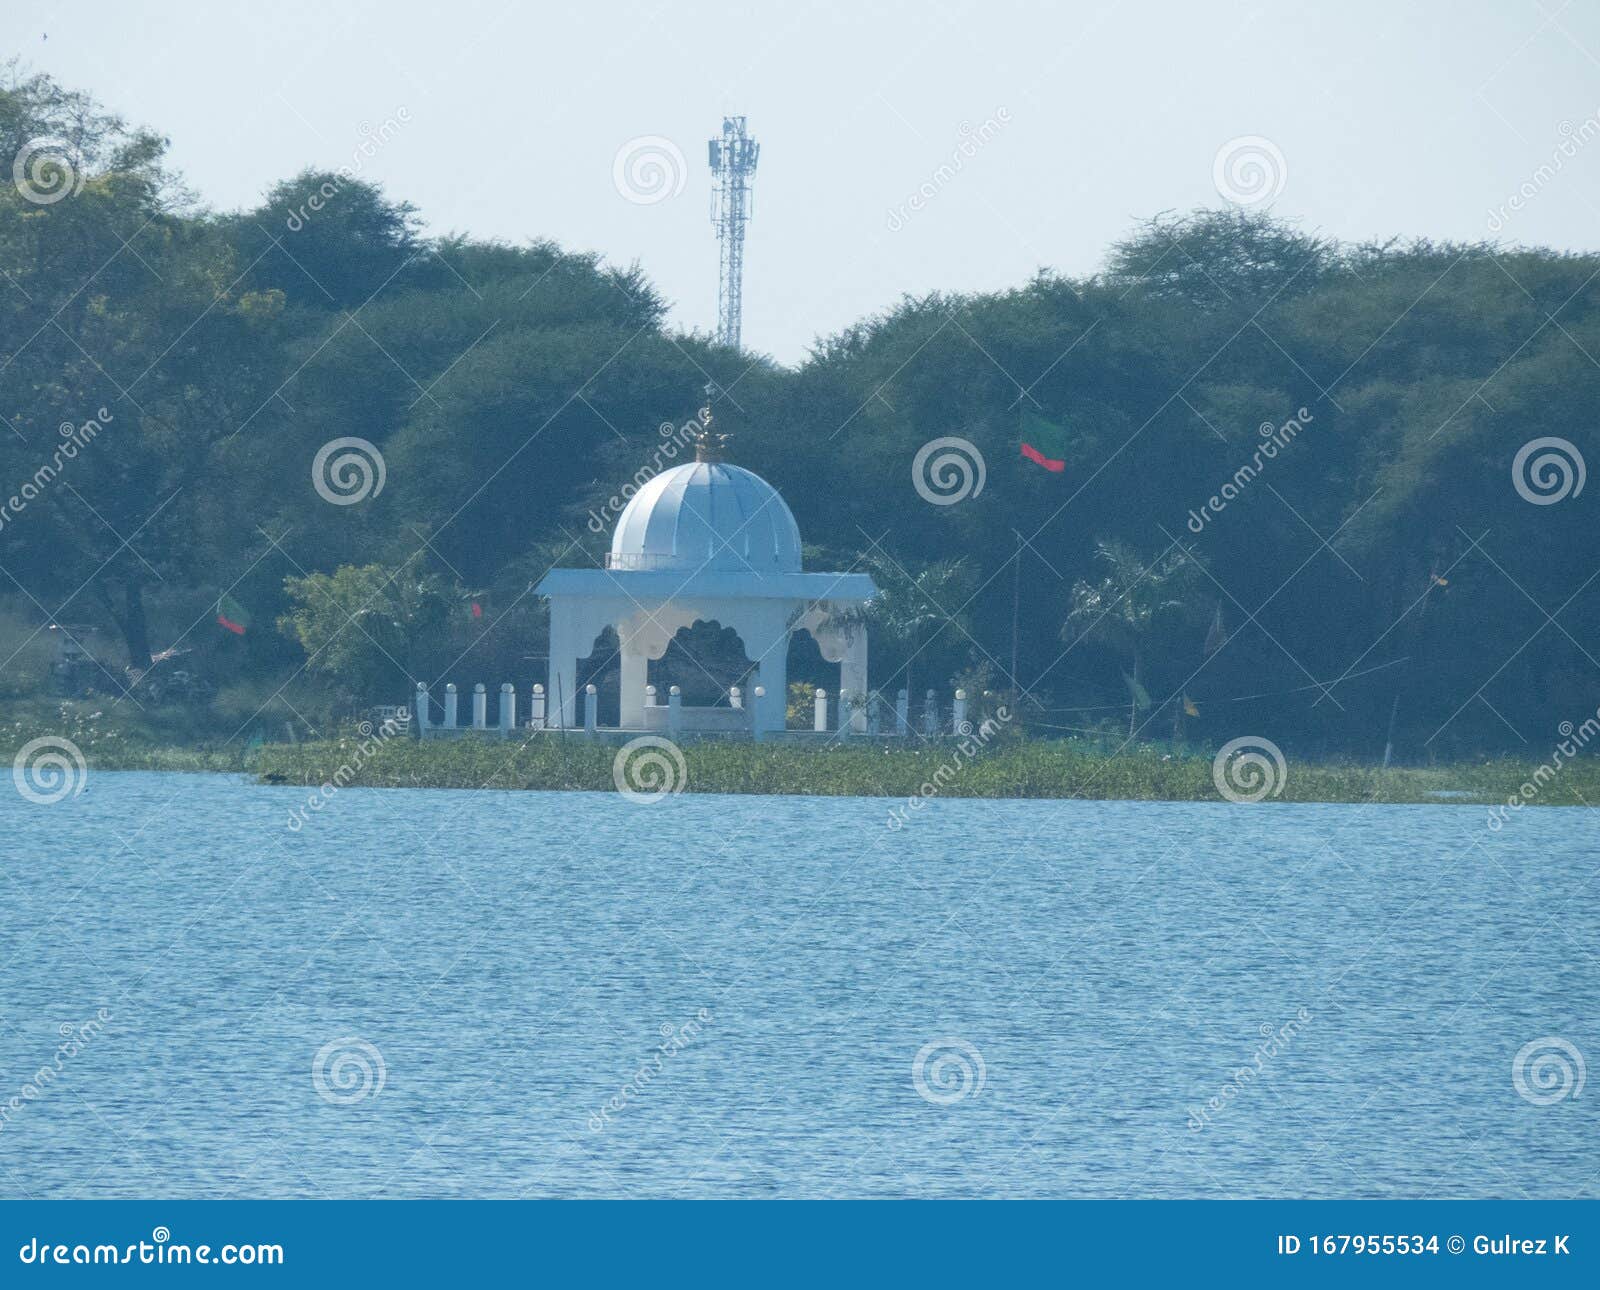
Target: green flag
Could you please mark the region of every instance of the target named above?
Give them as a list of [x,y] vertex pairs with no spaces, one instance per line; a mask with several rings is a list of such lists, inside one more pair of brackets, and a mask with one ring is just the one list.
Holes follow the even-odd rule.
[[1065,471],[1066,461],[1067,432],[1063,427],[1047,420],[1030,410],[1024,409],[1021,418],[1021,455],[1050,472],[1059,473]]
[[236,635],[242,636],[246,634],[250,621],[250,616],[247,610],[230,596],[225,595],[218,601],[216,619],[217,623],[226,630]]

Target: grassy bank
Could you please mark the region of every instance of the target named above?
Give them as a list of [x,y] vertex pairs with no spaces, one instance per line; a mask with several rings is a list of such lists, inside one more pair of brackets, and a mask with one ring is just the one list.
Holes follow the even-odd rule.
[[193,772],[239,772],[254,768],[255,750],[224,736],[208,738],[188,727],[158,720],[161,715],[141,712],[129,705],[97,704],[81,701],[28,700],[8,702],[0,727],[0,757],[9,765],[32,740],[47,737],[66,740],[79,750],[86,765],[97,769]]
[[[1111,757],[1087,742],[1014,740],[965,756],[954,743],[887,748],[878,743],[829,748],[776,744],[685,741],[682,748],[686,792],[912,797],[932,782],[941,796],[1220,801],[1209,755],[1174,756],[1152,748],[1130,749]],[[327,782],[370,786],[615,791],[614,768],[620,749],[577,738],[540,737],[524,743],[478,740],[419,743],[397,738],[374,748],[353,739],[265,747],[259,753],[256,771],[267,782],[312,786]],[[1534,776],[1533,765],[1506,760],[1436,768],[1383,770],[1352,764],[1310,764],[1289,760],[1279,801],[1425,803],[1452,800],[1482,804],[1503,802]],[[1568,765],[1546,782],[1535,800],[1544,805],[1578,805],[1600,801],[1600,762],[1589,760]]]
[[[162,726],[148,713],[105,709],[81,702],[42,702],[12,708],[0,722],[0,756],[11,762],[30,740],[47,735],[69,739],[90,767],[105,770],[253,772],[265,782],[312,786],[332,782],[347,786],[616,791],[617,746],[573,736],[503,742],[496,738],[419,743],[406,737],[361,739],[353,735],[293,744],[246,745],[243,741]],[[940,796],[1220,801],[1209,749],[1178,750],[1142,744],[1118,752],[1116,742],[1030,739],[1004,735],[987,746],[861,741],[841,746],[684,740],[681,746],[684,790],[689,792],[914,797],[932,784]],[[1267,801],[1503,804],[1526,784],[1537,785],[1530,805],[1600,805],[1600,758],[1582,757],[1553,771],[1522,760],[1502,759],[1386,771],[1353,762],[1315,762],[1289,757],[1280,793]]]

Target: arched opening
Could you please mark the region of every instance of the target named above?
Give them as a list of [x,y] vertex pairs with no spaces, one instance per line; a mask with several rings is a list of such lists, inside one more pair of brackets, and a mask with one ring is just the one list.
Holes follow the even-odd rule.
[[593,640],[591,653],[577,660],[577,704],[575,712],[575,725],[582,726],[584,719],[583,695],[588,684],[596,685],[598,704],[597,721],[599,725],[615,727],[620,724],[620,644],[616,628],[608,624]]
[[814,691],[819,687],[828,692],[831,725],[839,677],[838,665],[825,661],[815,638],[809,630],[801,629],[790,633],[787,666],[788,694],[786,698],[787,725],[791,728],[812,729],[814,720]]
[[757,665],[746,657],[743,642],[736,631],[715,621],[698,620],[675,633],[662,657],[649,665],[649,679],[658,689],[657,701],[663,704],[672,684],[680,687],[682,704],[688,707],[728,707],[730,689],[737,685],[747,692],[756,684],[755,675]]

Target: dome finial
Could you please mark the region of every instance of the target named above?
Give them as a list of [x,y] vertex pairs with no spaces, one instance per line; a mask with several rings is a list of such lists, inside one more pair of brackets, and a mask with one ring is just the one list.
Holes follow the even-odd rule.
[[696,451],[696,460],[700,462],[719,462],[723,460],[725,450],[731,437],[730,433],[717,430],[714,425],[713,403],[715,398],[723,393],[721,389],[714,381],[708,381],[704,388],[705,402],[699,412],[699,428],[694,434],[693,440]]

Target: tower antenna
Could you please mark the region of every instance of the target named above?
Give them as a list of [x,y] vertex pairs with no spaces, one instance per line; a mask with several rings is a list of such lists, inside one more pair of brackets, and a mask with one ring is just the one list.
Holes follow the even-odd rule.
[[745,226],[751,214],[751,187],[761,145],[747,135],[745,116],[724,117],[721,135],[708,141],[709,162],[714,177],[711,218],[718,235],[720,247],[717,342],[738,350],[741,344],[743,252]]

